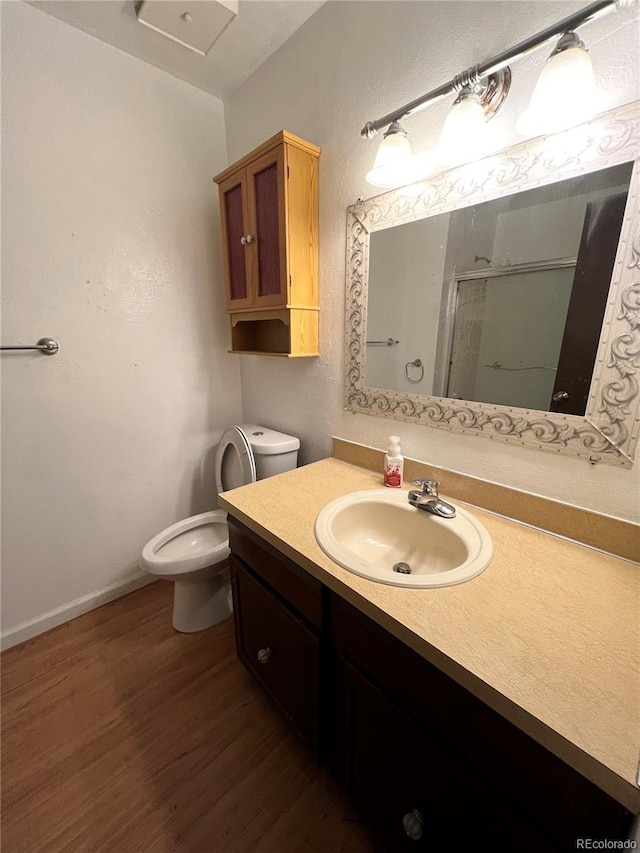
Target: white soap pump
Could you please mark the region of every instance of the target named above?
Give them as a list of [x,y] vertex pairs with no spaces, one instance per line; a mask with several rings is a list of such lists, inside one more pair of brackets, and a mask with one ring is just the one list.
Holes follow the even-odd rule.
[[400,437],[394,435],[389,437],[389,447],[384,459],[384,485],[388,487],[395,488],[401,487],[403,476],[404,457],[402,455],[400,445]]

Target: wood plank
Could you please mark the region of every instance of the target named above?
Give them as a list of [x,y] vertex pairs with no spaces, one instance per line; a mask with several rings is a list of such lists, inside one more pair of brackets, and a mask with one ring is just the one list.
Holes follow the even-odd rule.
[[286,157],[288,177],[287,183],[288,193],[287,199],[288,251],[289,303],[306,307],[318,306],[319,248],[318,244],[319,222],[318,158],[296,147],[286,146]]
[[290,322],[290,312],[285,308],[280,309],[264,309],[241,312],[237,312],[231,313],[230,317],[232,328],[241,322],[262,321],[272,319],[279,320],[287,326]]
[[291,309],[290,315],[290,356],[319,356],[319,312],[310,310],[299,310]]
[[376,845],[330,777],[316,768],[310,756],[235,657],[232,619],[198,634],[177,634],[171,627],[172,586],[160,581],[2,653],[2,850],[6,853],[162,853],[244,853],[304,850],[369,853]]

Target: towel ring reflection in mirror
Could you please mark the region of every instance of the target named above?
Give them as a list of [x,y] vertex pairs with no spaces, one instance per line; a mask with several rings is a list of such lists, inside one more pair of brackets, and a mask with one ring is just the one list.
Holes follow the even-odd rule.
[[[424,366],[422,361],[418,358],[411,362],[406,363],[405,368],[405,375],[407,380],[413,384],[417,384],[423,380],[424,376]],[[419,378],[413,378],[409,375],[411,366],[420,370],[420,374]]]

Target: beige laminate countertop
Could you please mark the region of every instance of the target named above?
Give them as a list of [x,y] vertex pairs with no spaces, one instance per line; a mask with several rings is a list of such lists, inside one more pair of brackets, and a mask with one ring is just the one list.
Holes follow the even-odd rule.
[[219,495],[219,504],[231,514],[423,656],[634,812],[640,812],[640,790],[637,783],[640,735],[640,566],[473,507],[471,511],[483,522],[494,540],[493,562],[480,576],[460,585],[433,589],[409,589],[375,583],[344,570],[324,554],[313,537],[316,514],[331,500],[351,492],[381,487],[381,476],[334,459],[328,459]]

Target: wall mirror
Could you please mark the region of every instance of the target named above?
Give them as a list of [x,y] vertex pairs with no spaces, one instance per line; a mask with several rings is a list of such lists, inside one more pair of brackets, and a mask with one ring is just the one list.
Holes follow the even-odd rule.
[[637,103],[600,116],[572,131],[528,142],[486,159],[352,205],[347,212],[346,409],[419,423],[629,467],[633,462],[640,421],[640,399],[637,374],[640,363],[640,243],[638,207],[638,170],[633,168],[640,149]]

